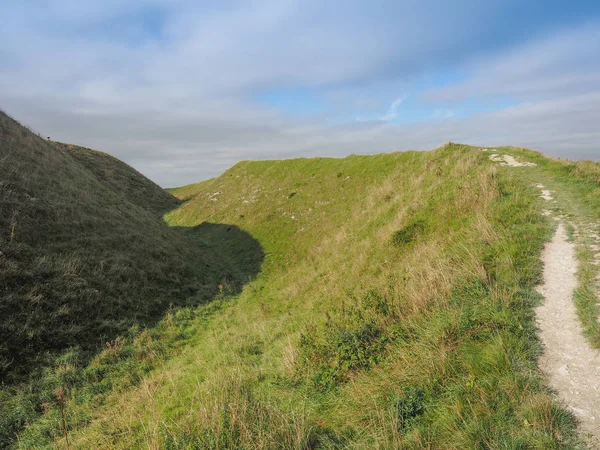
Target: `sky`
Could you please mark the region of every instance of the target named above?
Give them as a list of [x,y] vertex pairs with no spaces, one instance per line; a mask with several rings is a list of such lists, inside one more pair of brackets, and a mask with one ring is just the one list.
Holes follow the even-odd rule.
[[569,2],[562,0],[388,0],[356,1],[305,0],[217,1],[180,0],[26,0],[0,2],[0,109],[46,137],[105,151],[123,160],[164,187],[184,185],[216,176],[240,160],[366,154],[413,149],[431,149],[450,141],[482,146],[515,145],[536,149],[550,155],[573,159],[600,159],[600,4],[597,0]]

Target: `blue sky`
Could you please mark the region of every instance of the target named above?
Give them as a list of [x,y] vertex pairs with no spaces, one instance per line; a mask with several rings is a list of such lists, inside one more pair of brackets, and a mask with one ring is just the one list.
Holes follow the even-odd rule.
[[449,140],[487,146],[506,144],[529,146],[564,158],[600,158],[600,1],[500,1],[386,0],[372,1],[282,0],[201,2],[189,0],[110,0],[90,2],[79,0],[26,1],[0,3],[0,108],[47,136],[107,151],[129,163],[164,186],[184,184],[214,176],[241,159],[372,153],[406,149],[430,149]]

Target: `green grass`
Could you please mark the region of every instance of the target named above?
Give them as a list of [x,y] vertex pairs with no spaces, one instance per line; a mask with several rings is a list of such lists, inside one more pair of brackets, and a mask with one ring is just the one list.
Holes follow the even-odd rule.
[[[155,193],[126,167],[102,154],[63,146],[52,147],[72,157],[90,179],[107,189],[113,202],[122,201],[138,215],[172,209],[165,217],[170,229],[154,216],[151,225],[135,222],[145,240],[159,236],[169,255],[192,269],[194,282],[212,286],[203,297],[193,292],[182,302],[158,309],[152,320],[130,320],[91,357],[91,351],[70,346],[48,358],[35,377],[0,390],[0,428],[6,444],[18,448],[162,448],[177,449],[458,448],[557,449],[578,447],[574,417],[555,402],[536,366],[540,351],[533,310],[541,298],[534,288],[541,280],[540,250],[553,233],[554,224],[545,215],[530,175],[545,175],[543,183],[564,182],[565,189],[591,212],[595,203],[596,165],[580,164],[574,169],[555,168],[539,155],[520,150],[506,150],[536,160],[538,167],[521,171],[493,165],[483,151],[451,143],[435,151],[239,163],[217,178],[169,191],[184,203],[161,206],[163,192]],[[94,198],[90,215],[111,213],[103,200]],[[86,258],[95,259],[99,246],[91,246]],[[183,275],[175,270],[180,288]]]
[[[540,250],[552,231],[552,223],[542,216],[536,191],[507,168],[495,168],[482,153],[465,146],[451,145],[429,153],[412,152],[339,159],[315,159],[240,163],[217,179],[170,191],[187,201],[166,217],[171,225],[193,227],[205,222],[233,224],[253,236],[266,251],[260,274],[236,295],[225,294],[214,304],[177,311],[141,335],[135,330],[88,365],[76,366],[74,379],[61,381],[69,399],[64,409],[70,448],[442,448],[573,448],[575,443],[573,418],[554,402],[535,366],[540,351],[532,309],[540,300],[534,288],[541,278]],[[21,448],[65,445],[61,406],[55,401],[19,435]],[[61,369],[58,363],[47,375],[56,377]],[[100,368],[101,377],[83,376]]]

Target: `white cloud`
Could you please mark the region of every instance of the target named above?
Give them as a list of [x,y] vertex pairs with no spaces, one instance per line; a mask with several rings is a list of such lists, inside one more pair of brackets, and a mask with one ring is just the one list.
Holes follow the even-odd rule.
[[[4,2],[0,7],[0,106],[18,119],[53,138],[107,151],[131,164],[165,186],[188,183],[215,175],[240,159],[371,153],[411,148],[431,148],[449,140],[485,145],[520,144],[571,157],[598,157],[599,34],[598,28],[590,25],[496,53],[482,60],[477,56],[488,49],[477,43],[493,28],[495,14],[505,1],[467,1],[451,5],[444,1],[388,0],[376,5],[354,0],[343,3],[312,0],[267,0],[260,2],[195,2],[191,0],[147,0],[88,2],[56,0],[45,2]],[[291,87],[317,88],[333,106],[336,115],[362,115],[370,120],[337,126],[326,126],[328,117],[292,118],[251,101],[261,90]],[[404,125],[386,124],[396,118],[408,95],[413,84],[424,72],[468,60],[466,81],[428,94],[436,102],[426,122]],[[529,103],[503,110],[456,120],[452,103],[470,96],[512,95]],[[158,30],[147,30],[142,16],[159,11]],[[388,103],[398,91],[406,94]]]
[[567,95],[600,90],[600,22],[564,31],[550,37],[540,38],[534,41],[498,54],[487,55],[467,64],[464,70],[469,74],[465,81],[428,92],[426,98],[432,101],[458,101],[469,97],[502,95],[530,99]]
[[64,135],[70,136],[70,141],[109,151],[131,164],[153,179],[165,186],[182,185],[217,175],[241,159],[263,159],[318,156],[343,156],[354,153],[367,154],[412,149],[431,149],[448,141],[461,142],[484,146],[507,145],[519,145],[542,150],[550,154],[564,157],[596,159],[600,157],[600,130],[597,126],[600,121],[600,94],[594,94],[521,105],[464,119],[451,119],[411,124],[396,125],[384,123],[355,123],[332,127],[313,122],[302,122],[279,119],[260,123],[225,120],[215,121],[209,118],[189,119],[179,118],[175,120],[157,115],[150,117],[128,114],[123,117],[99,116],[91,118],[77,114],[52,116],[54,121],[49,123],[47,113],[40,111],[35,119],[48,122],[47,128],[61,131],[52,138],[62,139]]

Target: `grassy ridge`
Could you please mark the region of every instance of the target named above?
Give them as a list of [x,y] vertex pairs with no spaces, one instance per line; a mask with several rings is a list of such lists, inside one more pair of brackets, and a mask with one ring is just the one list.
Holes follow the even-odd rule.
[[[56,400],[55,390],[61,387],[61,381],[49,375],[56,366],[69,366],[72,360],[84,367],[98,352],[134,330],[155,325],[170,308],[204,303],[223,294],[220,285],[226,285],[228,292],[238,292],[243,284],[258,273],[263,255],[259,243],[235,226],[207,223],[200,227],[179,229],[167,226],[161,218],[164,213],[180,204],[178,200],[122,162],[100,152],[46,141],[0,112],[0,309],[0,448],[12,441],[20,428],[43,412],[42,404]],[[68,369],[65,377],[75,377]]]
[[[187,201],[166,218],[171,225],[193,227],[205,222],[232,224],[254,236],[267,254],[260,275],[235,296],[224,291],[216,303],[171,314],[158,326],[105,351],[89,366],[68,361],[56,365],[47,376],[58,378],[66,364],[76,375],[61,379],[67,401],[49,404],[39,419],[32,422],[19,437],[22,449],[51,445],[74,448],[408,448],[573,448],[574,419],[554,402],[536,371],[539,350],[532,311],[540,296],[533,290],[541,275],[540,252],[553,227],[542,215],[536,191],[507,168],[492,167],[485,154],[465,146],[449,145],[433,152],[282,161],[243,162],[216,179],[171,191]],[[103,380],[117,380],[126,366],[142,376],[96,393]],[[104,375],[95,380],[81,376],[99,366],[106,367]]]

